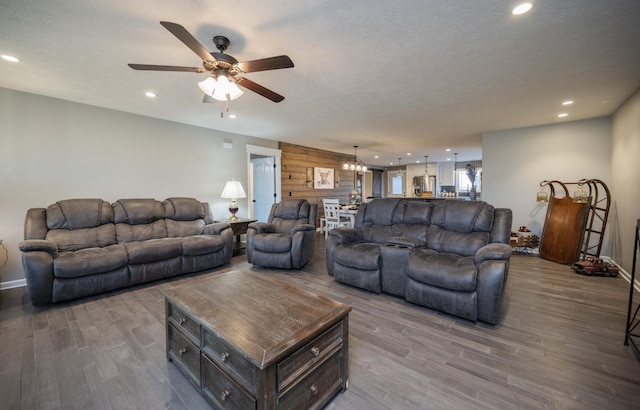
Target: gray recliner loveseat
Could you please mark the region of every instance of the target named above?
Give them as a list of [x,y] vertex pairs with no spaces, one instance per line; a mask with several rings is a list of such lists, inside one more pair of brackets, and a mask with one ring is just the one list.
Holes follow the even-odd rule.
[[209,205],[192,198],[169,198],[162,202],[154,199],[121,199],[112,204],[100,199],[72,199],[60,201],[45,208],[33,208],[28,210],[25,221],[24,240],[19,244],[30,298],[34,306],[64,301],[181,274],[201,271],[226,264],[232,258],[233,232],[228,223],[213,224]]
[[512,210],[492,206],[483,201],[441,200],[425,202],[384,197],[362,205],[356,215],[355,228],[342,227],[331,230],[326,243],[326,260],[328,273],[338,281],[377,293],[383,292],[406,298],[410,302],[474,321],[479,320],[492,324],[497,323],[509,266],[511,248],[509,244],[512,219]]

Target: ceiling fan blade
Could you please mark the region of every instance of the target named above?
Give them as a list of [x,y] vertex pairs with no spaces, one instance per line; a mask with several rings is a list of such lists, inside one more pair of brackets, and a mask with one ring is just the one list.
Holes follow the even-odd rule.
[[159,23],[169,31],[182,42],[199,56],[204,61],[217,61],[202,44],[197,40],[182,26],[178,24],[170,22],[162,21]]
[[295,67],[292,61],[289,57],[285,55],[279,56],[243,62],[237,63],[235,66],[239,68],[243,72],[247,73],[252,72],[271,70],[289,68]]
[[256,83],[252,81],[245,78],[236,78],[236,83],[239,85],[265,97],[277,103],[281,102],[284,98],[284,97]]
[[206,94],[205,94],[202,101],[204,103],[215,103],[216,101],[215,99],[210,96]]
[[135,64],[128,64],[129,67],[136,70],[141,70],[164,71],[168,71],[189,72],[202,73],[207,71],[202,68],[194,67],[174,66],[162,65]]

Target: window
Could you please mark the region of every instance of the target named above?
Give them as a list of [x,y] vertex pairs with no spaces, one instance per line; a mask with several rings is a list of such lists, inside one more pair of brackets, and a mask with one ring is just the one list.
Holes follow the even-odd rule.
[[405,194],[405,180],[406,172],[402,170],[400,174],[399,172],[395,170],[388,173],[388,177],[389,197],[403,197]]
[[[459,169],[456,174],[457,190],[459,197],[468,197],[471,187],[471,183],[465,169]],[[482,168],[477,168],[477,173],[474,184],[478,196],[481,192]]]

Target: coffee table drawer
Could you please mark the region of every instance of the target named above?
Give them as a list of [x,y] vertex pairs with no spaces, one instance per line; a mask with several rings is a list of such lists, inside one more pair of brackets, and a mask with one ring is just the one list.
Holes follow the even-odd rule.
[[170,324],[167,329],[168,335],[168,344],[167,349],[169,358],[174,361],[183,372],[190,377],[197,386],[200,386],[200,350],[179,331]]
[[203,350],[218,366],[226,371],[230,374],[246,389],[253,394],[255,394],[256,378],[257,369],[254,364],[247,359],[218,335],[205,330],[203,333]]
[[316,368],[306,377],[295,384],[278,398],[278,408],[285,409],[313,409],[318,408],[325,404],[341,387],[341,372],[340,359],[341,351],[339,350],[330,356]]
[[167,318],[175,327],[181,331],[195,343],[199,345],[200,335],[200,327],[198,323],[193,320],[190,316],[174,305],[169,303],[167,306]]
[[203,374],[203,379],[202,388],[204,393],[210,401],[220,408],[245,409],[256,409],[256,402],[252,396],[247,393],[244,389],[232,380],[213,362],[207,356],[202,356]]
[[338,323],[318,337],[278,364],[278,381],[279,391],[284,390],[291,383],[315,363],[321,360],[326,355],[337,347],[343,343],[342,327],[341,323]]

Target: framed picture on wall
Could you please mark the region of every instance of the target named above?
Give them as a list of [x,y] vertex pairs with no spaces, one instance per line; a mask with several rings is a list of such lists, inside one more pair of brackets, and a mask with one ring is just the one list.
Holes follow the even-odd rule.
[[328,168],[314,167],[314,189],[334,189],[334,169]]

